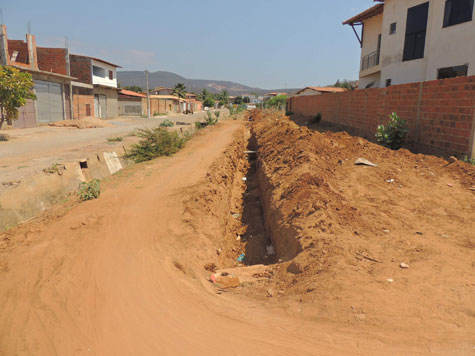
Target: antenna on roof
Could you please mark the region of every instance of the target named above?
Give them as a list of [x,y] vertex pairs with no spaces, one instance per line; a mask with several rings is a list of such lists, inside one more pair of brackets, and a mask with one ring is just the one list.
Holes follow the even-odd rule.
[[65,48],[68,49],[69,49],[69,39],[66,35],[64,39],[65,39]]
[[27,23],[27,33],[30,34],[31,34],[31,23],[30,19]]

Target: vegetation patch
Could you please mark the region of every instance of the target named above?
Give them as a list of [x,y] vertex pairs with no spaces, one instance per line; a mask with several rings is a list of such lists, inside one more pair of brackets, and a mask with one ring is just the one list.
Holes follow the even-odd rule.
[[137,131],[137,136],[141,138],[141,141],[137,144],[133,145],[130,153],[125,157],[133,160],[138,163],[150,160],[162,156],[169,156],[180,150],[188,139],[188,135],[181,135],[177,132],[171,132],[162,127],[146,129],[141,129]]
[[171,121],[167,119],[165,120],[161,123],[160,124],[159,126],[162,127],[173,127],[174,125],[175,124]]
[[195,127],[198,129],[202,129],[208,126],[214,125],[218,122],[218,118],[215,118],[213,119],[211,111],[207,111],[206,114],[207,114],[204,118],[205,121],[203,122],[195,122]]
[[93,179],[92,181],[88,182],[83,182],[79,184],[78,193],[79,196],[82,201],[97,199],[100,195],[100,181],[97,179]]
[[377,133],[375,134],[378,143],[385,147],[389,148],[393,150],[397,150],[401,148],[407,139],[407,135],[409,131],[406,121],[399,118],[397,114],[393,112],[390,116],[389,114],[390,121],[385,125],[379,125],[377,129]]
[[322,118],[322,116],[320,112],[318,114],[313,117],[312,118],[310,121],[311,124],[319,124],[321,122]]
[[8,141],[9,139],[9,135],[5,134],[0,134],[0,141]]
[[463,160],[466,163],[473,165],[475,165],[475,158],[470,158],[467,156],[465,156]]
[[116,137],[113,137],[107,138],[107,142],[118,142],[123,141],[123,137],[119,137],[120,136]]

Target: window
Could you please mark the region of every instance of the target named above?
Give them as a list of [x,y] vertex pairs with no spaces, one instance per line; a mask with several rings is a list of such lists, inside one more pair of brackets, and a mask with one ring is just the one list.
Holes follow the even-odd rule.
[[392,82],[392,79],[386,79],[385,84],[386,88],[387,87],[391,86]]
[[93,67],[93,75],[96,76],[100,77],[105,78],[105,69],[100,67],[94,66]]
[[447,27],[458,24],[470,21],[472,20],[474,4],[474,0],[446,0],[445,4],[445,8],[444,19],[443,27]]
[[426,32],[428,16],[429,2],[419,5],[408,9],[407,19],[405,40],[403,57],[403,61],[407,61],[422,58],[424,57],[425,44]]
[[395,22],[396,23],[391,23],[390,25],[390,29],[389,34],[391,35],[396,33],[397,23]]
[[109,79],[112,80],[114,79],[113,71],[111,70],[109,70]]
[[467,76],[468,70],[468,65],[460,65],[462,66],[457,66],[441,68],[438,71],[438,79],[455,78],[453,77],[463,76]]

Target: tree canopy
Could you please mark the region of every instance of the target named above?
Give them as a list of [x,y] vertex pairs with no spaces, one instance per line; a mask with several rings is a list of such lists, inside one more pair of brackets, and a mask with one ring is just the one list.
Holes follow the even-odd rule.
[[135,85],[133,86],[125,86],[123,89],[132,91],[140,93],[144,90],[139,86]]
[[184,84],[182,83],[177,83],[174,88],[172,93],[180,98],[185,98],[186,96],[186,88]]
[[13,67],[5,66],[0,66],[0,113],[1,117],[0,122],[0,130],[5,120],[16,120],[18,117],[18,109],[26,104],[27,99],[36,99],[36,96],[32,90],[34,85],[31,74],[19,70]]

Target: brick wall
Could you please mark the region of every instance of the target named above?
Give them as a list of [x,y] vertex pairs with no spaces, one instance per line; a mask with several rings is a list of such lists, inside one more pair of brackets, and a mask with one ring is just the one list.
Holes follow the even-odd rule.
[[15,62],[20,63],[27,64],[29,63],[28,58],[29,60],[28,51],[28,47],[26,42],[21,40],[8,40],[8,51],[9,57],[10,59],[12,55],[15,51],[19,52]]
[[38,65],[39,69],[44,71],[58,73],[58,74],[67,75],[67,67],[66,58],[67,50],[63,48],[47,48],[37,47],[37,55]]
[[77,87],[73,87],[73,119],[80,119],[84,118],[88,116],[94,116],[94,101],[93,90],[91,89]]
[[319,112],[322,114],[322,120],[339,126],[353,133],[373,139],[378,125],[387,122],[389,113],[395,112],[403,119],[407,121],[409,128],[409,143],[413,149],[424,152],[444,155],[451,154],[468,155],[472,154],[475,125],[475,76],[471,76],[391,86],[387,88],[358,90],[341,93],[290,97],[288,104],[288,110],[294,113],[296,119],[303,118],[311,118]]
[[70,64],[71,76],[78,78],[77,81],[89,84],[92,84],[92,70],[91,59],[87,57],[75,55],[70,55]]

